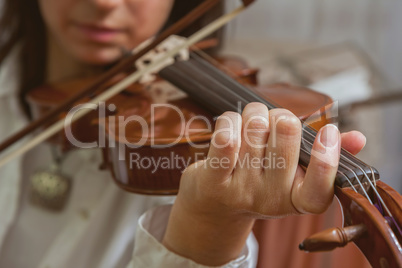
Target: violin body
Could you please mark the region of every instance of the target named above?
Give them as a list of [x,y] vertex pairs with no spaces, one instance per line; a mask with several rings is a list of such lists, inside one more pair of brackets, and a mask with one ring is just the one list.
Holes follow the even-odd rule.
[[[188,164],[202,159],[207,155],[210,141],[212,136],[213,122],[212,116],[186,97],[182,99],[163,102],[162,106],[152,105],[152,116],[130,119],[133,115],[130,110],[124,111],[106,119],[104,123],[100,125],[104,130],[108,144],[104,149],[105,162],[111,171],[115,182],[126,191],[142,194],[157,195],[172,195],[177,193],[179,186],[181,174]],[[116,122],[117,117],[128,122],[123,129],[111,122]],[[201,116],[204,120],[196,118]]]

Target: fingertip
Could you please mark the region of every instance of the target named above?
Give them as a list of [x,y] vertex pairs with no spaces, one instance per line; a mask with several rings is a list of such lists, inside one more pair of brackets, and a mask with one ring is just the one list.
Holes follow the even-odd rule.
[[254,102],[247,104],[243,110],[243,113],[241,114],[246,115],[252,113],[258,113],[256,114],[262,115],[266,117],[268,116],[268,109],[266,105],[262,103],[257,102]]
[[311,151],[312,159],[316,159],[316,162],[322,162],[322,165],[328,165],[332,167],[338,166],[339,161],[341,137],[338,129],[335,125],[329,124],[320,129],[316,137]]
[[361,133],[362,137],[362,144],[361,148],[363,149],[366,145],[367,144],[367,140],[366,136]]
[[342,143],[342,147],[349,152],[353,154],[356,154],[360,152],[365,146],[367,142],[367,138],[361,132],[357,131],[349,131],[351,132],[342,133],[341,135]]
[[361,147],[364,147],[366,145],[367,141],[367,139],[365,135],[359,131],[355,131],[356,130],[348,132],[350,133],[357,138],[360,142]]
[[221,148],[228,147],[228,146],[233,147],[234,144],[236,144],[236,136],[233,132],[229,131],[218,131],[214,133],[212,141],[212,145],[217,148]]

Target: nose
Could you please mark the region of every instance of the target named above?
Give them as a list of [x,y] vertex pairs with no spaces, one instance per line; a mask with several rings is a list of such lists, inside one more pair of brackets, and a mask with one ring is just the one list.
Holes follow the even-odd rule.
[[117,7],[122,4],[125,0],[90,0],[98,9],[107,10],[113,9]]

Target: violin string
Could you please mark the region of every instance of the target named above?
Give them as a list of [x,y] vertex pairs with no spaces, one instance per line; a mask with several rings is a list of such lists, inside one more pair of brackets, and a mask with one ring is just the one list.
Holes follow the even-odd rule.
[[[316,131],[312,129],[308,125],[304,124],[303,131],[304,133],[308,133],[308,135],[307,136],[303,136],[302,140],[308,141],[312,144],[315,138],[315,136],[316,135],[312,134]],[[221,101],[226,102],[226,99],[224,98],[219,98],[218,94],[214,94],[213,98],[218,97]],[[225,88],[225,90],[230,91],[227,93],[236,93],[238,92],[234,92],[227,88],[223,85],[221,84],[220,86]],[[246,101],[238,96],[237,97],[236,99],[241,101],[242,102],[248,103],[248,101]],[[267,104],[268,108],[273,108],[266,100],[262,101]],[[309,136],[313,139],[310,141],[304,137],[309,137]],[[346,159],[345,155],[341,157],[344,159]],[[188,69],[186,68],[181,71],[185,71]],[[231,109],[236,108],[232,106]],[[201,56],[197,55],[198,58],[201,58],[199,57]],[[187,67],[189,67],[188,65]],[[205,73],[204,71],[203,73]],[[312,131],[313,133],[311,133]]]
[[[303,135],[303,140],[307,140],[313,143],[317,132],[304,122],[302,120],[303,126],[303,133],[307,133],[308,134],[307,136]],[[263,102],[263,103],[267,105],[267,107],[271,109],[275,107],[264,99]],[[343,150],[341,151],[343,151],[341,155],[342,159],[347,159],[346,155],[343,154],[347,154],[347,151]],[[198,55],[196,55],[196,57],[202,59],[200,60],[204,60]],[[312,140],[307,139],[309,136],[311,139]],[[231,92],[233,93],[237,93],[238,92]],[[245,88],[241,88],[239,89],[243,89]],[[243,99],[240,101],[244,101]],[[245,103],[246,104],[249,102]],[[236,94],[238,95],[240,94]]]
[[[376,187],[376,182],[373,168],[370,166],[368,166],[371,171],[373,181],[372,183],[368,176],[366,171],[364,170],[356,163],[347,158],[346,156],[341,154],[340,156],[342,161],[343,160],[356,167],[361,170],[364,176],[367,180],[370,186],[373,190],[377,199],[382,206],[383,207],[393,223],[401,236],[402,236],[402,229],[397,222],[386,204],[383,200]],[[340,161],[339,164],[342,167],[348,170],[353,173],[364,194],[369,202],[374,206],[373,202],[369,196],[367,192],[363,186],[361,181],[353,169],[352,169]],[[339,171],[336,172],[341,174],[346,178],[348,182],[352,187],[355,192],[357,192],[357,191],[351,182],[345,174],[338,170]],[[308,143],[312,145],[311,141],[309,141],[305,139]],[[312,134],[308,132],[309,134],[313,136]]]
[[[373,205],[373,203],[369,196],[367,192],[364,188],[360,180],[355,172],[350,168],[346,165],[340,161],[339,164],[342,167],[348,170],[353,173],[354,176],[360,186],[362,190],[362,191],[370,203]],[[313,145],[314,144],[309,141],[305,140],[311,145],[311,149]],[[310,155],[311,155],[311,152],[306,152]],[[350,180],[348,178],[349,183],[352,184]],[[339,172],[338,170],[337,172]],[[355,190],[356,192],[356,189]]]
[[348,170],[353,173],[353,175],[358,183],[362,191],[368,200],[371,204],[372,205],[374,205],[374,203],[369,196],[367,191],[365,189],[361,181],[357,175],[355,171],[346,165],[340,162],[339,165],[344,168]]
[[[219,83],[219,87],[214,87],[212,88],[217,88],[224,89],[227,91],[232,91],[232,93],[237,93],[239,92],[234,92],[223,84],[218,82],[217,79],[213,79],[207,75],[204,75],[208,73],[209,72],[199,72],[197,73],[201,73],[205,76],[204,79],[208,80],[216,84]],[[346,165],[341,162],[341,166],[353,173],[357,181],[360,185],[362,189],[362,190],[371,204],[373,204],[373,203],[364,188],[359,178],[355,172]],[[304,133],[308,133],[308,135],[302,137],[302,141],[306,141],[312,145],[314,138],[315,140],[315,135],[309,131],[308,127],[305,123],[303,129]],[[249,102],[243,98],[239,96],[235,96],[237,100],[246,104]],[[224,98],[218,96],[224,94],[215,94],[213,95],[217,95],[213,97],[218,97],[219,99],[225,103],[227,103],[228,101]],[[352,162],[345,156],[341,155],[342,160],[349,162]],[[232,109],[234,108],[230,101],[229,101],[229,105],[231,105],[231,110]],[[364,170],[362,169],[357,165],[357,167],[361,169],[364,174],[366,174]],[[201,59],[199,55],[194,56],[199,59]],[[304,137],[309,137],[310,136],[312,140],[307,139]],[[186,68],[181,70],[182,71],[190,70]],[[197,61],[197,63],[201,63],[203,61]],[[310,155],[312,153],[306,152]],[[267,106],[273,106],[268,104]]]
[[338,170],[337,172],[343,176],[345,177],[345,178],[348,182],[352,189],[357,193],[359,192],[357,190],[349,179],[342,171]]
[[208,84],[208,87],[204,86],[200,83],[197,84],[199,92],[203,92],[211,87],[218,88],[222,91],[226,91],[219,94],[213,91],[211,91],[209,96],[202,94],[197,95],[197,98],[203,98],[206,102],[210,99],[218,100],[221,106],[215,108],[219,109],[224,106],[228,110],[236,111],[238,108],[235,104],[234,100],[238,100],[243,103],[248,101],[241,96],[233,95],[231,99],[229,94],[227,99],[223,97],[224,93],[229,93],[231,90],[220,82],[215,79],[209,75],[207,71],[203,72],[199,72],[198,66],[192,64],[188,64],[183,68],[178,69],[174,68],[170,68],[170,70],[176,77],[180,77],[182,83],[190,83],[195,80],[191,76],[191,74],[197,73],[198,79],[203,81],[205,85]]
[[213,66],[208,63],[202,58],[198,55],[194,54],[194,58],[195,62],[202,70],[206,72],[214,79],[218,81],[222,81],[221,85],[225,86],[225,90],[228,94],[228,96],[232,95],[237,96],[241,96],[242,100],[238,101],[244,106],[249,103],[254,101],[263,103],[270,109],[277,108],[271,104],[273,103],[267,101],[267,100],[243,85],[239,83],[230,77],[218,70]]
[[[338,173],[345,177],[347,181],[353,190],[357,193],[358,193],[358,192],[348,177],[342,172],[338,170],[337,173]],[[306,149],[302,148],[300,149],[305,152],[306,154],[310,154],[309,153]]]
[[[370,202],[372,204],[373,204],[372,200],[369,198],[368,194],[365,190],[359,178],[356,173],[345,164],[342,163],[342,160],[349,162],[351,162],[345,155],[341,154],[341,159],[340,164],[346,169],[347,169],[353,173],[357,181],[360,185],[365,195]],[[312,140],[306,139],[306,135],[305,137],[303,134],[302,141],[306,141],[312,145],[316,136],[316,135],[315,131],[311,129],[311,127],[306,124],[302,121],[303,127],[303,133],[308,133],[308,136],[310,136]],[[359,167],[361,166],[355,165],[358,167],[362,170],[366,176],[366,172]],[[353,185],[350,181],[348,178],[348,180],[349,184]],[[196,57],[201,57],[198,53]],[[343,176],[347,178],[347,177],[344,173]],[[312,153],[306,152],[310,155]],[[217,62],[214,64],[218,64]],[[209,56],[206,57],[210,58]],[[267,106],[269,106],[273,106],[269,105]]]
[[[373,190],[377,199],[382,206],[385,210],[388,215],[402,237],[402,229],[397,222],[392,214],[390,210],[379,193],[376,187],[376,182],[373,168],[370,166],[368,166],[371,171],[373,182],[370,180],[368,176],[366,171],[361,168],[358,164],[345,157],[345,156],[341,154],[341,158],[342,158],[342,156],[345,161],[361,170],[361,171],[368,182],[370,186]],[[354,176],[357,180],[367,198],[370,202],[373,205],[372,201],[367,194],[367,192],[364,188],[360,180],[355,172],[350,168],[341,162],[338,164],[352,172],[353,172]]]
[[[341,162],[344,157],[342,154],[339,163],[339,165],[345,169],[351,172],[354,176],[361,188],[363,193],[371,204],[373,204],[373,203],[367,192],[363,186],[359,178],[355,172],[349,167],[345,164]],[[347,181],[355,192],[358,192],[351,181],[350,180],[345,174],[338,169],[337,172],[338,173],[345,177]],[[311,149],[312,149],[313,143],[313,141],[306,139],[304,139],[302,138],[303,141],[307,141],[309,144]],[[312,138],[316,138],[310,132],[309,135],[311,135]],[[311,155],[311,152],[306,152],[310,155]]]
[[[194,51],[194,57],[202,62],[206,60],[207,61],[211,63],[213,65],[217,66],[221,69],[225,70],[226,72],[230,74],[234,77],[238,76],[237,74],[228,67],[218,61],[211,56],[207,53],[199,49],[198,49]],[[282,107],[274,102],[276,101],[274,101],[264,96],[266,98],[261,98],[259,95],[255,94],[255,98],[256,97],[260,98],[257,100],[252,100],[246,103],[246,104],[250,102],[257,101],[263,102],[269,109],[280,108]],[[251,90],[243,85],[241,90],[248,92]],[[310,128],[310,126],[306,125],[306,126]]]
[[393,216],[389,209],[383,200],[383,199],[376,188],[371,181],[368,176],[366,172],[359,166],[355,164],[354,163],[347,159],[347,161],[350,161],[351,164],[356,166],[358,168],[363,172],[363,174],[370,185],[372,189],[373,189],[378,199],[383,206],[390,217],[393,218]]
[[194,45],[195,50],[194,51],[195,56],[197,56],[201,59],[206,60],[212,64],[213,65],[217,66],[222,70],[223,70],[234,77],[236,77],[236,73],[226,66],[201,49]]
[[[389,217],[390,217],[400,233],[402,236],[402,232],[400,227],[396,221],[390,210],[379,193],[376,187],[375,179],[374,175],[374,171],[371,166],[367,166],[370,168],[372,175],[374,183],[375,184],[372,183],[367,174],[367,172],[356,163],[347,158],[341,154],[341,158],[353,166],[357,167],[361,171],[368,182],[370,186],[373,190],[377,199],[381,204],[387,213]],[[348,169],[349,171],[353,172],[354,176],[358,182],[367,198],[372,205],[374,205],[372,201],[369,197],[360,180],[355,172],[344,164],[340,162],[339,164],[344,168]]]
[[[198,72],[199,70],[195,68],[196,67],[191,64],[185,66],[185,68],[169,68],[170,73],[169,74],[173,77],[179,78],[181,84],[191,85],[195,84],[193,88],[195,93],[198,93],[210,90],[209,87],[217,88],[221,87],[223,91],[225,89],[223,85],[218,83],[216,80],[206,75],[206,72]],[[203,101],[209,103],[214,109],[219,110],[223,107],[225,107],[225,110],[230,110],[235,111],[238,109],[232,100],[221,96],[224,94],[218,94],[212,91],[208,94],[197,94],[195,99],[201,102]],[[203,83],[194,83],[194,80],[191,76],[191,72],[193,75],[195,71],[198,77],[196,78],[203,81]],[[221,106],[213,106],[214,102],[209,102],[210,99],[217,100]],[[163,77],[164,72],[168,69],[164,69],[166,70],[159,73]],[[241,99],[243,99],[239,96],[235,96]],[[184,86],[180,86],[180,88],[184,88]],[[209,86],[204,86],[206,84]]]
[[[216,72],[216,68],[210,65],[204,61],[199,61],[197,60],[191,64],[198,68],[198,72],[201,68],[203,75],[209,76],[205,79],[208,79],[214,87],[212,88],[219,88],[220,92],[219,93],[211,92],[214,96],[217,95],[220,100],[225,99],[230,101],[232,105],[232,110],[240,112],[238,108],[240,108],[234,104],[239,103],[243,106],[250,102],[250,99],[262,102],[266,101],[256,94],[247,90],[244,90],[243,86],[241,85],[225,74],[219,73]],[[222,111],[222,106],[219,102],[220,107],[219,107]],[[218,95],[225,95],[225,97],[221,97]]]
[[[376,188],[369,178],[366,171],[362,168],[356,163],[352,161],[343,155],[341,153],[340,157],[345,161],[351,165],[357,167],[362,172],[364,176],[367,180],[370,185],[370,186],[378,197],[383,205],[386,206],[384,202],[381,197]],[[354,173],[359,183],[360,184],[361,184],[360,180],[357,175],[358,174]],[[369,166],[369,167],[372,172],[372,173],[374,177],[374,173],[372,167]],[[389,212],[389,210],[387,209],[388,211],[386,212]],[[344,165],[343,163],[342,165]],[[374,179],[375,181],[375,178]]]
[[[341,154],[340,156],[342,160],[346,161],[348,163],[353,166],[357,167],[363,174],[369,183],[371,188],[373,189],[375,193],[378,197],[382,204],[386,207],[385,203],[384,202],[381,197],[376,188],[368,177],[367,172],[357,164],[344,156]],[[359,184],[362,188],[364,191],[364,189],[362,185],[361,181],[357,175],[352,169],[348,167],[344,164],[340,162],[339,164],[344,168],[348,169],[348,170],[353,172],[355,177]],[[374,173],[372,167],[368,167],[371,169],[373,175],[374,177]],[[368,198],[372,204],[373,204],[369,197]],[[368,197],[366,193],[367,193],[365,190],[365,195]],[[389,209],[387,209],[387,212],[389,212]]]
[[[375,186],[375,181],[374,172],[371,166],[367,166],[370,168],[374,182],[374,185],[368,177],[366,172],[361,166],[356,163],[352,161],[345,155],[341,154],[340,156],[341,160],[340,162],[340,166],[347,170],[351,172],[360,186],[364,194],[369,202],[373,205],[373,202],[369,196],[367,192],[363,186],[361,181],[359,177],[354,170],[350,168],[348,164],[342,163],[342,161],[346,161],[347,163],[351,164],[361,170],[363,174],[368,181],[370,186],[374,191],[375,194],[378,198],[386,210],[389,216],[393,217],[390,211],[381,197],[378,192]],[[303,133],[307,133],[310,138],[315,139],[316,136],[314,132],[307,130],[312,130],[311,127],[302,122],[304,126],[303,129]],[[356,188],[353,185],[347,176],[343,173],[338,170],[337,172],[347,179],[348,183],[351,185],[353,190],[357,192]],[[198,54],[194,54],[194,58],[204,59],[199,55],[203,52],[198,52]],[[302,141],[305,141],[312,145],[312,141],[306,138],[302,137]],[[264,103],[268,104],[267,107],[271,109],[275,107],[264,101]],[[250,103],[242,97],[241,100],[245,104]],[[310,155],[312,153],[303,149],[304,152]],[[215,65],[219,66],[219,62],[214,61]],[[226,87],[222,83],[221,86]],[[229,72],[231,70],[226,70]],[[224,98],[221,100],[225,100]],[[203,53],[206,55],[208,54]]]
[[[185,68],[181,68],[181,69],[176,71],[175,74],[176,76],[181,74],[179,73],[181,72],[188,72],[190,73],[194,71],[190,69],[193,68],[193,65],[187,65],[189,66],[185,66]],[[214,95],[211,97],[214,99],[218,98],[221,105],[223,107],[226,102],[227,104],[227,100],[224,98],[220,97],[220,95],[213,92],[209,93]],[[237,92],[230,92],[232,90],[228,88],[223,88],[228,91],[229,91],[228,93],[236,94],[235,93]],[[203,69],[202,71],[198,70],[193,70],[195,71],[199,71],[196,73],[201,73],[205,74],[206,73]],[[229,107],[226,106],[226,109],[229,109],[227,108],[234,110],[237,108],[233,106]],[[237,95],[237,100],[240,100],[244,102],[245,101],[238,96]],[[188,76],[186,75],[182,75],[184,79],[188,79]],[[218,88],[217,86],[213,85],[211,85],[210,88]],[[220,88],[219,88],[221,92],[222,90],[222,83]],[[217,83],[216,80],[212,80],[213,82]],[[208,102],[209,105],[211,105],[211,102]],[[305,136],[308,137],[310,136]]]
[[369,169],[370,168],[372,176],[374,186],[376,187],[376,185],[377,187],[375,178],[373,169],[370,165]]

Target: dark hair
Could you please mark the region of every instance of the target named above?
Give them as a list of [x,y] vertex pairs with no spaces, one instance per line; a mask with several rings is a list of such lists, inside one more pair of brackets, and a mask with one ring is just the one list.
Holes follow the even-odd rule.
[[46,39],[44,22],[40,13],[37,1],[11,0],[5,0],[2,9],[2,15],[0,21],[0,29],[2,29],[0,36],[0,65],[16,45],[20,45],[21,51],[18,60],[20,63],[18,76],[20,80],[20,95],[21,103],[24,109],[28,113],[29,109],[22,97],[29,90],[43,84],[46,71]]
[[[0,20],[0,65],[17,44],[21,46],[21,52],[19,56],[20,68],[19,79],[20,77],[20,91],[19,91],[21,102],[28,115],[29,109],[24,99],[24,94],[31,89],[39,86],[44,83],[46,71],[46,34],[45,25],[42,18],[37,0],[4,0],[3,5],[1,8],[2,12]],[[202,2],[204,0],[175,0],[174,6],[167,22],[165,28],[179,19]],[[193,32],[213,17],[222,12],[223,3],[217,9],[199,20],[189,29],[181,34],[185,36]]]

